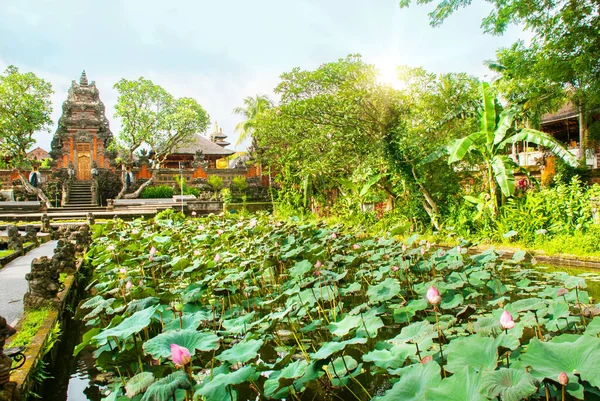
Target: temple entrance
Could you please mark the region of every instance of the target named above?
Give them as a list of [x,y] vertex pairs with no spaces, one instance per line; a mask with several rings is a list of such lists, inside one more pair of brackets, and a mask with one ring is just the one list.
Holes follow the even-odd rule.
[[90,143],[77,143],[77,180],[91,180],[91,168],[90,147]]

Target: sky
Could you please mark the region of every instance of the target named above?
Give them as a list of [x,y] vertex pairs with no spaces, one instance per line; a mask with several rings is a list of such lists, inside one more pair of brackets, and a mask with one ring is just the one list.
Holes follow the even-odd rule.
[[50,132],[36,134],[37,145],[49,151],[51,140],[72,80],[78,80],[84,69],[90,81],[96,81],[113,134],[118,135],[121,122],[113,116],[118,93],[112,87],[120,78],[135,79],[142,76],[160,85],[176,97],[191,96],[202,105],[228,136],[232,149],[243,150],[249,143],[234,146],[238,137],[233,128],[242,118],[232,114],[232,108],[243,105],[244,97],[266,94],[277,101],[273,88],[278,84],[280,75],[295,68],[314,69],[323,63],[334,61],[350,54],[361,54],[366,62],[374,64],[381,70],[383,80],[392,82],[396,65],[422,67],[431,72],[466,72],[484,79],[491,79],[492,75],[483,64],[484,60],[493,59],[498,48],[507,47],[520,38],[526,39],[527,33],[514,26],[501,37],[484,35],[480,28],[481,20],[491,9],[481,0],[451,16],[441,27],[431,28],[427,15],[433,6],[415,6],[400,10],[397,0],[254,0],[227,0],[217,1],[195,0],[161,1],[149,0],[53,0],[0,0],[0,71],[13,64],[23,71],[30,71],[53,84],[53,119],[55,123]]

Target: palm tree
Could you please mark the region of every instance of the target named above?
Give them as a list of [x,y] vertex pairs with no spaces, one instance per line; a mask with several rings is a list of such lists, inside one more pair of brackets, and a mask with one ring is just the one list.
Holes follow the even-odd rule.
[[473,154],[479,157],[485,166],[485,174],[491,199],[493,200],[494,212],[497,211],[496,185],[498,185],[503,195],[507,197],[513,196],[514,188],[514,172],[515,164],[506,154],[507,146],[523,140],[543,146],[572,166],[577,166],[577,159],[570,153],[555,139],[546,133],[529,128],[513,129],[515,118],[520,110],[514,107],[503,109],[494,97],[491,88],[485,81],[482,85],[482,106],[480,120],[480,130],[460,139],[455,140],[447,148],[449,155],[448,164],[462,160],[467,154]]
[[236,144],[238,145],[251,134],[254,129],[254,121],[257,116],[264,111],[273,107],[273,102],[265,95],[257,95],[254,97],[246,97],[244,100],[245,107],[237,107],[233,109],[233,114],[241,115],[246,118],[235,126],[235,131],[240,134]]

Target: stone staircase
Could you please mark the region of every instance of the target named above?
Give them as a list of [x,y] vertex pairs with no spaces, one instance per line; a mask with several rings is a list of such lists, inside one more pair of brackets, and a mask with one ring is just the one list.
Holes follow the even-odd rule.
[[63,209],[76,210],[90,210],[99,208],[94,204],[92,203],[91,186],[91,181],[78,181],[73,182],[71,186],[69,198],[67,204],[63,206]]

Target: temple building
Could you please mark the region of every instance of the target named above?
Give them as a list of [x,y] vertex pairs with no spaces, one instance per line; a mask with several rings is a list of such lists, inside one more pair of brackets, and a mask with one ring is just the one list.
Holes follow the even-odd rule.
[[113,138],[113,134],[110,130],[108,120],[105,115],[105,107],[101,100],[94,81],[89,83],[84,70],[78,84],[74,79],[68,92],[68,96],[62,107],[62,115],[58,122],[58,127],[53,137],[51,155],[56,162],[56,168],[73,169],[77,180],[90,180],[92,168],[111,168],[111,162],[106,150]]

